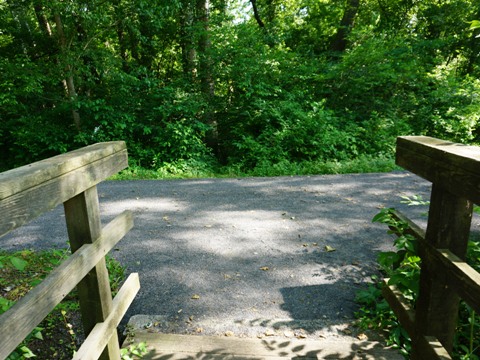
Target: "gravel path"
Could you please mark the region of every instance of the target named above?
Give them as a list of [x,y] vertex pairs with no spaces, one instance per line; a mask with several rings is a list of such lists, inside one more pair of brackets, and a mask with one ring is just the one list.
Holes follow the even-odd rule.
[[[376,271],[376,253],[390,249],[393,239],[382,225],[370,222],[381,207],[395,206],[421,222],[425,222],[424,209],[400,205],[400,196],[421,194],[428,200],[430,184],[405,171],[381,174],[363,174],[297,177],[105,182],[98,186],[104,224],[126,209],[134,210],[136,225],[111,253],[131,272],[139,272],[142,287],[123,322],[135,315],[149,315],[135,318],[141,326],[152,326],[162,332],[217,334],[228,332],[240,336],[253,336],[270,331],[287,332],[302,331],[311,336],[344,336],[343,330],[353,321],[357,306],[354,301],[355,292],[365,286]],[[66,247],[67,238],[61,206],[2,239],[1,248],[8,249]]]

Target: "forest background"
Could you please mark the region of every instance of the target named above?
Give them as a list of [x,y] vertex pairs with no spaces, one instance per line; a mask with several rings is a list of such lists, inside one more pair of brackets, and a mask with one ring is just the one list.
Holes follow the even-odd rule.
[[480,2],[472,0],[90,0],[0,0],[0,170],[5,170],[100,141],[125,140],[129,150],[131,167],[170,173],[215,172],[221,168],[254,175],[262,172],[257,169],[289,169],[293,172],[306,164],[338,163],[361,160],[372,170],[377,159],[392,159],[396,137],[400,135],[428,135],[464,143],[480,143],[480,41],[479,35]]

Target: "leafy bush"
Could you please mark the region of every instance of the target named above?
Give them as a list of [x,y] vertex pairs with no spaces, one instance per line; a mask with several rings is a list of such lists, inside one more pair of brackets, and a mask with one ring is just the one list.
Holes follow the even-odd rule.
[[[408,224],[395,218],[393,214],[394,209],[382,209],[372,220],[386,224],[390,228],[389,232],[398,235],[394,242],[398,251],[382,252],[378,255],[378,261],[382,274],[389,279],[389,285],[395,285],[407,300],[411,302],[413,309],[418,296],[421,260],[418,254],[418,245],[416,239],[407,233]],[[357,314],[359,327],[370,328],[384,330],[388,336],[388,344],[397,346],[407,358],[411,348],[411,341],[407,332],[403,329],[381,293],[382,281],[375,277],[376,282],[370,285],[366,290],[362,290],[357,293],[356,301],[362,306]],[[461,301],[459,317],[455,338],[453,359],[465,360],[480,360],[480,316],[467,305]],[[469,241],[467,256],[467,262],[478,271],[480,267],[480,242]],[[416,197],[405,199],[411,205],[429,205],[422,198]]]
[[[74,351],[78,349],[79,343],[83,337],[83,329],[79,321],[80,317],[78,300],[75,289],[55,308],[9,356],[7,360],[17,360],[40,356],[46,358],[70,359]],[[0,270],[2,274],[0,281],[0,314],[7,311],[13,304],[39,283],[68,256],[68,250],[59,250],[39,251],[23,250],[13,253],[0,251]],[[115,260],[107,255],[106,261],[112,293],[116,293],[125,277],[124,268]],[[34,352],[41,352],[41,354],[34,354]]]

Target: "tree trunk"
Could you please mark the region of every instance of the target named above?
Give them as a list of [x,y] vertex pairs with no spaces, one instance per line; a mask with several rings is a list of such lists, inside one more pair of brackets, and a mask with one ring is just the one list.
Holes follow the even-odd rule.
[[213,99],[215,95],[215,85],[213,77],[213,64],[210,53],[211,49],[211,44],[209,32],[209,0],[197,0],[196,5],[200,31],[198,47],[199,53],[199,73],[202,92],[210,105],[205,115],[205,123],[210,126],[210,130],[207,134],[206,139],[207,145],[213,149],[216,154],[218,151],[218,124],[213,112],[210,108]]
[[250,0],[250,2],[251,2],[254,14],[254,17],[258,24],[261,29],[265,28],[265,25],[260,16],[258,9],[256,0]]
[[37,19],[39,26],[42,30],[48,37],[52,37],[52,30],[47,18],[41,5],[37,3],[37,4],[34,5],[34,8]]
[[[67,59],[67,64],[65,68],[66,73],[66,77],[64,81],[64,84],[69,101],[73,103],[77,97],[71,65],[69,64]],[[57,29],[58,39],[62,53],[66,55],[68,51],[66,38],[63,27],[63,24],[61,20],[60,14],[56,13],[54,16],[56,27]],[[77,130],[79,131],[81,127],[81,120],[80,115],[77,110],[74,109],[72,103],[72,112],[73,122]]]
[[184,6],[185,10],[181,15],[181,27],[180,31],[181,37],[182,61],[183,72],[186,76],[190,80],[194,81],[197,76],[197,70],[196,66],[197,52],[193,41],[194,37],[193,31],[194,25],[194,7],[192,6],[192,2],[187,0],[188,1],[184,1]]
[[338,29],[336,33],[331,40],[330,47],[331,50],[337,52],[345,52],[347,45],[347,37],[353,27],[355,18],[358,12],[360,4],[360,0],[347,0],[347,4],[342,18]]

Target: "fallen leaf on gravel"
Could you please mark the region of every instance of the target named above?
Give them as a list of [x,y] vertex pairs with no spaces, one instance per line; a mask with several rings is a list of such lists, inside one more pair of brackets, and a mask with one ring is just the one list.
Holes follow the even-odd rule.
[[325,247],[325,251],[328,252],[332,252],[337,250],[331,246],[327,245]]
[[205,228],[210,228],[213,226],[211,225],[204,225]]
[[265,266],[264,267],[260,267],[260,270],[267,271],[269,270],[269,267]]
[[347,328],[348,329],[344,329],[343,332],[343,333],[347,335],[351,335],[352,333],[352,331],[351,330]]
[[367,340],[368,338],[368,336],[366,334],[362,333],[361,333],[356,337],[360,340]]
[[273,330],[269,329],[267,329],[264,333],[265,336],[274,336],[275,334],[275,332]]
[[169,222],[169,217],[167,216],[163,216],[163,218],[162,219],[167,222]]
[[305,334],[303,329],[301,329],[295,333],[295,337],[299,339],[303,339],[307,338],[307,335]]
[[304,247],[308,247],[308,245],[309,244],[305,243],[301,245]]
[[235,335],[234,334],[232,331],[226,331],[224,335],[227,337],[231,337]]
[[196,294],[195,294],[190,298],[196,300],[200,299],[200,296]]
[[318,246],[318,243],[312,243],[312,246]]
[[199,327],[200,328],[196,328],[195,332],[196,330],[196,333],[202,333],[203,332],[203,328]]
[[294,332],[290,330],[286,330],[285,332],[284,330],[284,335],[285,337],[290,338],[294,336]]

